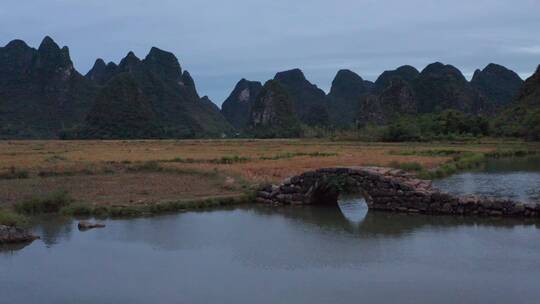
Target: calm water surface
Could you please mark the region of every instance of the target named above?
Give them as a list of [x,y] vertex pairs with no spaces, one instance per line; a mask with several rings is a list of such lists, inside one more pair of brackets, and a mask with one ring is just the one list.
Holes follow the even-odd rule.
[[[0,303],[537,303],[540,298],[540,222],[496,219],[436,217],[368,212],[361,199],[343,198],[340,208],[281,208],[251,207],[195,213],[186,213],[149,218],[105,221],[108,228],[83,232],[77,230],[75,221],[59,218],[44,219],[33,228],[43,239],[23,248],[3,248],[0,252]],[[489,191],[461,185],[492,178],[490,174],[508,174],[492,173],[487,169],[487,173],[478,173],[466,183],[455,176],[444,182],[456,191]],[[515,195],[530,195],[524,185]],[[537,173],[508,171],[511,176]]]
[[475,194],[502,197],[506,197],[525,202],[535,202],[540,201],[540,157],[530,157],[528,158],[517,158],[493,160],[488,161],[482,168],[475,171],[458,174],[452,176],[441,180],[435,181],[434,185],[449,192],[456,194]]

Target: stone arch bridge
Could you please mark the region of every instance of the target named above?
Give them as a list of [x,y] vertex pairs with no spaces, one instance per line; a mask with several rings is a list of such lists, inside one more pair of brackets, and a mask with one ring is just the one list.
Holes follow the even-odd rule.
[[257,202],[266,204],[283,205],[336,205],[340,192],[345,190],[354,190],[361,193],[366,200],[369,210],[375,210],[399,212],[431,214],[508,216],[519,217],[540,217],[540,203],[532,204],[526,204],[507,199],[499,199],[476,196],[455,196],[441,191],[433,187],[431,181],[418,179],[413,175],[402,170],[378,167],[340,167],[321,169],[307,172],[287,179],[279,185],[268,185],[261,187],[257,194]]

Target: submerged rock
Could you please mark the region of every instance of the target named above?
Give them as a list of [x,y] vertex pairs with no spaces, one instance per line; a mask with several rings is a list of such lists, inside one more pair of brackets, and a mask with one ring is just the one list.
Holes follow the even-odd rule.
[[31,242],[39,238],[26,230],[19,228],[8,226],[0,225],[0,244],[7,244],[20,243]]
[[102,228],[106,227],[106,225],[98,223],[93,223],[86,221],[80,221],[78,224],[78,229],[82,231],[97,228]]

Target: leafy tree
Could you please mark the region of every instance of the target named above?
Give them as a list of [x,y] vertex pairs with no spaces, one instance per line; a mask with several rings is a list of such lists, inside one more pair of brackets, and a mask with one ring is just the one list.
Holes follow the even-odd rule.
[[394,123],[389,125],[385,130],[383,134],[383,140],[386,141],[396,142],[409,141],[417,141],[421,140],[421,134],[420,129],[415,121],[404,119],[400,119]]
[[525,117],[523,133],[528,140],[536,141],[540,141],[540,110],[536,110],[536,111],[530,113]]

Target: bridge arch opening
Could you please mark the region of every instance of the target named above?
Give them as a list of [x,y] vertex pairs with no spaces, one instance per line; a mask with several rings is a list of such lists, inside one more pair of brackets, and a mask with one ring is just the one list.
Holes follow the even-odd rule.
[[339,204],[340,198],[348,198],[345,200],[350,200],[354,197],[366,204],[366,207],[372,200],[372,199],[368,192],[363,187],[355,178],[347,174],[340,175],[326,175],[321,177],[315,181],[308,194],[310,201],[309,203],[313,205],[327,205],[336,206]]

